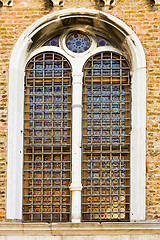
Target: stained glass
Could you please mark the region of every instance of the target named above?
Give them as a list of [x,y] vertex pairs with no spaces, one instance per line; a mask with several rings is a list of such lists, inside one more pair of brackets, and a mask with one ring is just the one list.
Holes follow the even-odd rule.
[[83,100],[83,149],[82,172],[82,182],[83,186],[82,195],[82,217],[83,221],[129,221],[129,170],[130,132],[130,105],[131,101],[130,92],[129,65],[128,67],[127,62],[122,64],[124,58],[118,54],[112,53],[99,53],[88,60],[84,69]]
[[43,46],[54,46],[59,47],[59,37],[56,37],[52,39]]
[[[23,221],[31,221],[52,222],[57,221],[64,222],[70,220],[70,190],[69,190],[71,175],[71,99],[71,80],[70,75],[71,69],[69,64],[65,58],[57,54],[51,53],[42,53],[32,58],[26,68],[25,96],[24,137],[24,176],[23,181],[24,185],[23,194],[24,198],[23,205]],[[61,202],[63,201],[63,206],[56,206]]]
[[98,45],[97,43],[98,47],[109,46],[110,46],[110,43],[105,39],[101,37],[97,37]]
[[75,32],[73,33],[72,33],[67,37],[66,44],[69,50],[75,53],[82,53],[86,51],[90,48],[90,41],[87,35],[84,34],[80,32]]

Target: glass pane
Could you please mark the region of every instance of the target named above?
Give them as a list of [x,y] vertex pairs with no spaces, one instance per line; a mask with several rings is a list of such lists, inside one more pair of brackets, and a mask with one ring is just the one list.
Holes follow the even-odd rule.
[[125,221],[129,220],[129,190],[130,186],[129,181],[130,151],[130,112],[131,100],[130,89],[129,66],[127,60],[115,53],[99,53],[89,59],[84,68],[83,101],[83,149],[82,172],[82,182],[83,186],[82,195],[82,217],[83,221]]
[[98,44],[96,45],[99,47],[107,46],[111,46],[111,44],[105,39],[101,37],[97,37]]
[[71,177],[71,77],[70,79],[71,67],[65,58],[58,54],[50,53],[41,53],[31,59],[27,65],[26,69],[24,117],[24,163],[23,194],[23,221],[60,222],[65,222],[70,221],[70,189],[69,189]]
[[59,47],[59,37],[56,37],[52,39],[51,40],[44,44],[44,46],[54,46]]
[[88,50],[90,46],[90,41],[88,37],[84,34],[80,32],[73,32],[75,33],[71,33],[67,38],[66,44],[69,50],[75,53],[82,53]]

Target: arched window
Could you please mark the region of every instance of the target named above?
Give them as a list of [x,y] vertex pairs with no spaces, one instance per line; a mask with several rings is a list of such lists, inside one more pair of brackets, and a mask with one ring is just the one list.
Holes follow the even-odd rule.
[[146,74],[145,56],[142,46],[134,33],[121,21],[105,13],[90,10],[78,9],[78,11],[72,10],[66,10],[55,13],[43,18],[25,32],[16,45],[13,52],[10,65],[9,106],[9,125],[8,134],[9,138],[8,155],[7,219],[23,219],[23,221],[57,222],[106,221],[128,221],[145,219],[145,116],[146,108],[145,104]]
[[120,55],[113,52],[101,52],[91,57],[87,62],[84,67],[83,100],[83,146],[82,169],[82,183],[83,187],[82,194],[82,219],[86,221],[111,221],[120,220],[122,221],[130,219],[129,214],[130,178],[130,137],[131,123],[130,119],[131,107],[131,97],[130,70],[128,62],[125,58]]
[[71,68],[66,58],[56,53],[50,52],[44,52],[33,57],[28,63],[26,67],[25,81],[24,122],[24,163],[23,186],[23,221],[69,221],[70,217],[70,189],[69,189],[71,177],[71,92]]

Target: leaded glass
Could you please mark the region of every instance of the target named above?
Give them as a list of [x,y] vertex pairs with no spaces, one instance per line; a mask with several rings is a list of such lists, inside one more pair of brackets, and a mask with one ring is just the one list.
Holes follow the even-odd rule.
[[80,32],[75,32],[73,33],[72,33],[67,37],[66,44],[69,50],[75,53],[82,53],[88,50],[90,46],[90,42],[89,37],[84,34]]
[[56,37],[52,39],[45,44],[43,45],[46,46],[54,46],[59,47],[59,37]]
[[107,53],[103,52],[91,57],[87,62],[84,68],[83,101],[83,139],[82,182],[83,186],[82,195],[82,217],[83,221],[129,221],[129,187],[130,145],[130,106],[131,104],[129,66],[127,60],[115,53]]
[[68,62],[65,58],[58,54],[48,52],[39,54],[32,58],[27,65],[26,69],[24,119],[24,158],[23,199],[23,221],[60,222],[65,222],[70,221],[70,189],[69,189],[71,177],[71,68]]
[[97,37],[97,41],[98,41],[97,45],[98,47],[109,46],[111,45],[107,40],[101,37]]

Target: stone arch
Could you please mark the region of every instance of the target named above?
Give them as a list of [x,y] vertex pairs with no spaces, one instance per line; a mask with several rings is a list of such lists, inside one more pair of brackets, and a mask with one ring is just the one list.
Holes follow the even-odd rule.
[[100,11],[88,9],[67,9],[47,15],[40,19],[29,27],[21,36],[17,42],[13,50],[10,62],[9,75],[9,103],[8,112],[9,116],[8,123],[8,157],[7,202],[7,219],[22,219],[22,179],[23,157],[23,122],[24,74],[25,65],[32,52],[36,49],[50,36],[50,32],[60,31],[66,28],[77,26],[93,29],[98,32],[106,35],[113,40],[114,44],[120,47],[121,51],[126,52],[129,57],[131,66],[132,82],[132,122],[131,145],[131,220],[145,220],[145,168],[146,148],[145,144],[146,138],[146,65],[145,54],[142,45],[134,32],[124,23],[122,21],[111,15]]

